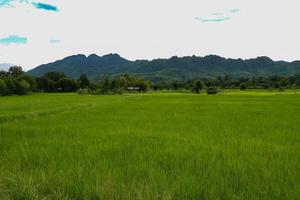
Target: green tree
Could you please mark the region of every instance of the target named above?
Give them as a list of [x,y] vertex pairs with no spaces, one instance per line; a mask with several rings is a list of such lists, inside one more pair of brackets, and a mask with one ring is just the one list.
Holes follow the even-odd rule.
[[246,83],[241,83],[240,86],[240,90],[246,90],[248,87]]
[[78,81],[80,89],[81,88],[89,88],[90,86],[90,82],[85,74],[81,74],[81,75]]
[[193,91],[197,93],[198,95],[202,89],[203,89],[204,85],[202,81],[198,80],[196,81],[194,81],[193,87]]
[[17,81],[16,84],[16,94],[23,95],[27,94],[30,90],[30,84],[25,80],[19,80],[21,81]]
[[61,79],[66,78],[66,75],[64,73],[60,72],[50,72],[46,73],[43,77],[44,77],[54,81],[55,82],[57,82]]
[[279,83],[280,87],[284,87],[283,88],[288,86],[289,83],[287,78],[282,78]]
[[35,77],[24,74],[20,75],[22,76],[19,76],[17,80],[20,81],[20,80],[24,80],[28,82],[30,86],[30,91],[36,91],[37,87],[36,77],[35,79]]
[[110,84],[110,89],[113,90],[118,89],[119,85],[118,87],[118,83],[117,80],[112,80]]
[[0,79],[0,97],[2,95],[3,96],[7,94],[7,87],[5,81],[4,81]]
[[149,89],[150,85],[149,82],[148,82],[144,80],[140,80],[138,83],[139,91],[141,92],[145,92]]
[[72,79],[67,78],[63,78],[58,81],[58,85],[60,89],[60,91],[65,92],[75,92],[77,89],[78,88],[77,85],[76,81]]
[[15,94],[16,94],[17,87],[16,86],[16,81],[15,81],[12,79],[6,79],[4,80],[7,87],[7,93],[8,95]]
[[218,93],[218,89],[215,87],[209,87],[207,90],[207,94],[210,95],[214,95]]
[[172,81],[172,87],[175,91],[176,90],[180,87],[179,86],[178,82],[174,81],[173,83]]
[[24,72],[22,69],[22,67],[18,66],[12,66],[14,67],[10,67],[8,71],[9,75],[16,78],[17,77],[25,73]]
[[37,85],[37,89],[41,92],[53,92],[57,91],[56,85],[54,81],[50,79],[45,77],[40,77],[42,78],[38,78],[36,79]]
[[9,77],[9,73],[5,71],[0,71],[0,79],[4,79]]
[[105,94],[109,92],[110,86],[110,80],[106,77],[103,81],[102,85],[103,93]]

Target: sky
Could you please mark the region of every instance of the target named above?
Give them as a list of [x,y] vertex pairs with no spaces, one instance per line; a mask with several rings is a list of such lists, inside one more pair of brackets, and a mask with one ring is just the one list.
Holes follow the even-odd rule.
[[75,54],[94,54],[103,55],[111,53],[117,53],[130,60],[143,59],[166,58],[173,56],[189,56],[193,55],[202,56],[213,54],[229,58],[253,58],[259,56],[268,56],[275,60],[284,60],[289,61],[300,60],[300,27],[299,23],[300,15],[300,0],[294,0],[162,0],[16,0],[0,0],[0,63],[11,63],[19,65],[27,70],[42,64],[54,61]]

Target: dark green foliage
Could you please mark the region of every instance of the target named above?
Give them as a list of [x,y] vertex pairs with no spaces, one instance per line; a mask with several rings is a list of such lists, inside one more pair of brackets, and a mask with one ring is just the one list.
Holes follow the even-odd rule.
[[30,86],[30,91],[36,91],[37,89],[37,85],[36,78],[26,74],[24,74],[20,75],[17,79],[18,81],[25,80]]
[[37,83],[37,87],[40,92],[55,92],[56,90],[56,85],[54,81],[50,79],[45,77],[41,77],[36,79]]
[[66,75],[64,73],[60,72],[56,72],[52,71],[54,72],[48,72],[42,77],[47,78],[54,81],[55,82],[57,82],[61,79],[66,78]]
[[218,89],[214,87],[209,87],[207,90],[207,94],[209,95],[213,95],[218,93]]
[[108,93],[111,87],[110,86],[110,80],[106,77],[102,82],[101,86],[100,86],[102,89],[104,94]]
[[196,81],[194,81],[193,88],[193,90],[192,88],[193,92],[197,93],[198,95],[200,93],[204,86],[202,81],[198,80]]
[[245,83],[241,83],[240,86],[240,90],[246,90],[247,88],[247,84]]
[[81,74],[79,79],[78,82],[80,88],[89,88],[90,86],[90,82],[85,74]]
[[[206,78],[191,80],[150,82],[145,79],[127,74],[111,77],[107,76],[97,81],[90,82],[86,75],[82,74],[78,80],[76,80],[69,78],[62,72],[47,72],[43,77],[36,78],[23,73],[19,67],[13,67],[7,72],[0,72],[0,79],[4,80],[6,87],[6,95],[17,94],[25,94],[36,91],[45,92],[75,92],[80,88],[85,89],[83,88],[91,89],[91,93],[102,94],[121,94],[125,91],[132,92],[147,92],[150,88],[156,91],[159,90],[189,90],[195,93],[200,93],[205,88],[237,89],[240,88],[241,90],[250,89],[280,89],[278,88],[287,89],[300,88],[300,75],[286,76],[278,76],[274,75],[269,77],[249,76],[245,76],[237,78],[226,74],[223,76],[220,75],[212,78]],[[179,58],[172,58],[172,62],[176,63]],[[27,84],[29,84],[29,89],[27,88]]]
[[19,77],[20,75],[24,74],[23,69],[22,71],[22,67],[18,66],[12,66],[14,67],[10,67],[8,72],[10,76],[14,77],[15,78]]
[[145,92],[149,89],[150,85],[148,81],[142,80],[140,80],[137,85],[137,87],[138,87],[140,92]]
[[43,77],[37,78],[37,87],[39,91],[46,92],[73,92],[77,91],[78,87],[78,85],[76,81],[72,79],[66,77],[64,73],[58,72],[47,72]]
[[0,96],[3,96],[7,94],[7,87],[5,81],[4,81],[0,79]]
[[25,80],[19,80],[17,81],[16,82],[16,94],[21,95],[23,95],[27,94],[30,90],[30,84]]
[[[94,89],[92,93],[95,94],[122,94],[124,90],[125,91],[131,92],[132,91],[145,92],[149,90],[150,88],[150,83],[147,81],[143,79],[139,79],[135,77],[134,77],[127,74],[121,76],[110,79],[106,77],[100,81],[100,82],[96,88],[98,89]],[[134,90],[130,89],[134,87]]]
[[278,89],[279,92],[283,92],[284,90],[285,89],[281,87],[279,88]]
[[76,91],[78,87],[76,81],[72,79],[67,78],[63,78],[61,79],[57,82],[58,86],[58,91],[67,92],[74,92]]
[[178,81],[168,82],[164,81],[162,82],[154,83],[152,87],[153,90],[166,90],[175,89],[173,85],[176,85],[176,89],[180,89],[191,90],[197,94],[197,85],[201,83],[196,81],[201,81],[203,84],[203,88],[215,87],[225,89],[240,89],[244,90],[249,88],[250,89],[268,89],[289,88],[291,89],[300,87],[300,76],[298,75],[291,76],[285,77],[280,76],[260,77],[242,77],[238,79],[232,78],[227,75],[223,76],[219,76],[215,78],[204,78],[200,80],[194,81],[186,80],[188,81]]
[[4,79],[5,82],[7,87],[7,95],[17,94],[16,81],[12,79]]
[[22,67],[15,66],[9,68],[8,72],[1,72],[0,74],[1,88],[0,95],[11,95],[15,94],[20,95],[24,95],[28,93],[36,90],[36,82],[35,78],[28,75],[25,75],[22,69]]
[[9,77],[9,73],[5,71],[0,71],[0,79],[4,79]]
[[80,95],[87,95],[92,94],[92,91],[89,89],[85,88],[83,89],[81,88],[77,90],[77,93]]

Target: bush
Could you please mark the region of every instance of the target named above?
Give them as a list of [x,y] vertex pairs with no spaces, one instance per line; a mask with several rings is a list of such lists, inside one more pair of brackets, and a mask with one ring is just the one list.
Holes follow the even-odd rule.
[[16,93],[17,89],[16,86],[16,82],[12,79],[8,79],[4,80],[7,87],[7,95],[11,95]]
[[77,90],[77,93],[80,95],[88,95],[92,93],[93,92],[89,89],[81,89]]
[[207,94],[209,95],[213,95],[218,93],[218,92],[217,88],[211,87],[210,86],[207,90]]
[[36,79],[37,85],[37,89],[42,92],[55,92],[56,90],[56,83],[52,80],[48,78],[42,77],[43,78],[38,78]]
[[279,92],[283,92],[284,90],[284,88],[283,87],[279,87],[278,90]]
[[246,90],[247,88],[247,84],[243,83],[241,83],[240,86],[240,90]]
[[107,94],[107,91],[103,89],[97,89],[92,91],[92,95],[100,95]]
[[30,84],[25,80],[20,80],[22,81],[17,81],[16,84],[16,94],[23,95],[27,94],[30,90]]
[[28,82],[30,86],[30,91],[36,91],[37,87],[37,85],[36,78],[25,74],[22,75],[17,78],[18,81],[24,80]]
[[150,86],[149,82],[148,82],[144,80],[140,80],[138,84],[139,90],[139,92],[147,92],[147,90],[148,90]]
[[63,92],[74,92],[76,91],[78,87],[77,88],[77,83],[72,79],[67,78],[63,78],[59,80],[58,83],[59,89],[57,90],[61,90]]

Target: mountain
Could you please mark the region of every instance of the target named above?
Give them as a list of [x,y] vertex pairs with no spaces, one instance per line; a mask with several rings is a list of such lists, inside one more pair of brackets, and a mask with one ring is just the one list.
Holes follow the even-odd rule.
[[61,60],[56,61],[52,63],[41,65],[27,72],[35,76],[41,76],[47,72],[51,71],[55,71],[64,72],[68,76],[74,78],[78,78],[81,74],[85,74],[91,78],[95,78],[102,75],[109,75],[117,73],[121,69],[122,69],[131,62],[121,57],[117,54],[112,54],[106,55],[101,57],[94,54],[87,57],[85,55],[79,54],[80,55],[75,55],[67,57]]
[[0,63],[0,72],[2,70],[7,71],[11,66],[15,66],[13,64],[5,63]]
[[101,57],[94,54],[87,57],[84,55],[75,55],[47,64],[41,65],[27,72],[35,76],[41,76],[47,72],[54,71],[60,71],[73,78],[78,78],[81,74],[85,74],[91,79],[96,79],[105,76],[114,76],[127,73],[133,75],[141,76],[151,81],[170,80],[183,80],[199,78],[212,77],[227,74],[234,77],[249,76],[267,76],[276,75],[285,76],[297,74],[300,74],[300,61],[289,62],[281,61],[274,61],[267,57],[259,57],[251,59],[229,59],[214,55],[210,55],[203,57],[192,56],[182,57],[175,56],[168,59],[140,60],[132,61],[123,58],[117,54],[109,54]]

